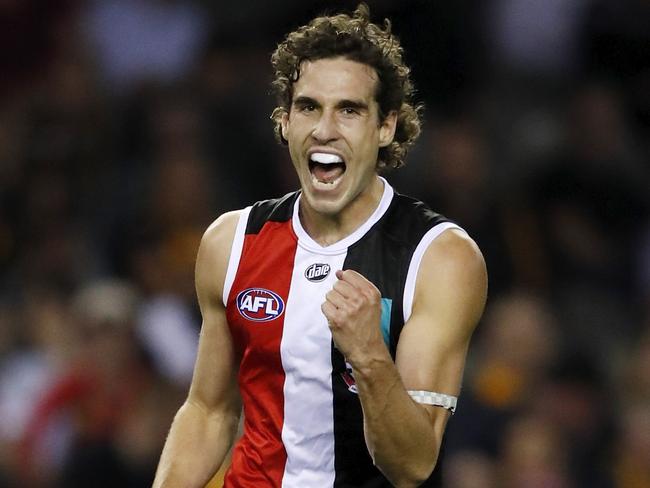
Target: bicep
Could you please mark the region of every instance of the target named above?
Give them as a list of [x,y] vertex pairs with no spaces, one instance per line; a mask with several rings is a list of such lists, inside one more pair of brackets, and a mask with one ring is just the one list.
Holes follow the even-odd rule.
[[225,312],[216,311],[208,315],[204,313],[204,317],[199,341],[198,352],[191,385],[188,400],[210,411],[225,409],[235,411],[239,409],[239,399],[236,376],[237,372],[236,358],[232,341],[225,317]]
[[226,313],[222,298],[222,290],[230,254],[230,250],[239,214],[231,213],[221,217],[206,232],[202,240],[197,257],[195,276],[197,295],[202,317],[202,324],[197,357],[188,400],[210,411],[223,410],[239,411],[240,403],[236,380],[237,370],[237,360],[232,339],[226,318]]
[[401,333],[397,349],[396,364],[406,390],[424,390],[457,396],[459,392],[469,343],[473,331],[482,313],[486,297],[487,279],[484,261],[477,247],[463,232],[448,230],[435,240],[427,249],[418,272],[412,314]]

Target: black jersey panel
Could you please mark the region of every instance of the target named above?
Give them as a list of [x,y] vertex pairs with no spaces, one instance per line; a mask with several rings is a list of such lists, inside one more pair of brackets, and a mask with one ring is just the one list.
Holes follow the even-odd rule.
[[252,206],[251,211],[249,216],[245,233],[248,234],[258,234],[266,222],[284,222],[292,218],[294,204],[300,192],[292,192],[280,198],[261,201],[256,203]]
[[[383,298],[392,299],[389,350],[394,360],[399,336],[403,326],[403,296],[408,269],[413,253],[426,232],[436,225],[447,220],[430,210],[423,203],[395,193],[392,203],[384,216],[356,243],[349,248],[344,264],[344,269],[352,269],[359,272],[377,286]],[[363,432],[363,415],[360,402],[354,386],[353,372],[347,366],[342,354],[332,345],[335,458],[335,487],[388,487],[392,486],[379,470],[374,466],[368,453]],[[436,468],[431,478],[423,486],[439,486],[440,469]]]

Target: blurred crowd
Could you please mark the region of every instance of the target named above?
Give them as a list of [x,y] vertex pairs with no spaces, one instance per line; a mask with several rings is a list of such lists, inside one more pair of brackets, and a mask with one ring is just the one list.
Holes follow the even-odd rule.
[[[275,143],[272,134],[269,55],[285,33],[322,12],[354,8],[355,2],[147,0],[1,0],[0,9],[0,487],[149,487],[165,436],[190,382],[200,325],[193,283],[194,256],[203,231],[220,213],[298,188],[286,149]],[[468,230],[485,253],[490,279],[488,307],[471,346],[459,408],[449,425],[444,448],[445,483],[448,488],[645,488],[650,487],[650,5],[647,0],[462,0],[453,2],[369,0],[374,20],[389,17],[405,48],[420,101],[425,104],[423,133],[405,168],[386,175],[398,191],[418,197]]]

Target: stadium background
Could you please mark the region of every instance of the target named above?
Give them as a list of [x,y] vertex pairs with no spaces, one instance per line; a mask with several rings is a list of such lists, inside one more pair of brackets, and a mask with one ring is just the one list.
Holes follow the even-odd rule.
[[[269,55],[283,34],[321,12],[355,7],[353,2],[128,0],[0,0],[0,413],[0,486],[149,487],[170,421],[188,389],[200,322],[193,290],[193,262],[202,231],[220,213],[293,190],[297,184],[287,153],[272,139]],[[489,307],[473,339],[460,405],[447,433],[445,478],[447,487],[599,487],[638,488],[650,486],[650,226],[649,216],[650,4],[647,0],[461,0],[453,2],[370,0],[373,20],[389,16],[404,46],[421,102],[426,104],[424,131],[405,168],[387,176],[398,190],[419,197],[466,228],[482,247],[490,273]]]

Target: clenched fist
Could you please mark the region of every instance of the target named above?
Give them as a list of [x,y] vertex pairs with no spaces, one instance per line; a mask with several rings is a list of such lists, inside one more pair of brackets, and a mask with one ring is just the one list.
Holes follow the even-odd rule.
[[339,270],[335,273],[338,280],[327,294],[325,302],[321,305],[321,309],[328,321],[335,345],[354,368],[364,365],[367,361],[378,353],[383,354],[387,351],[380,331],[381,309],[381,294],[375,285],[360,274],[353,270]]

